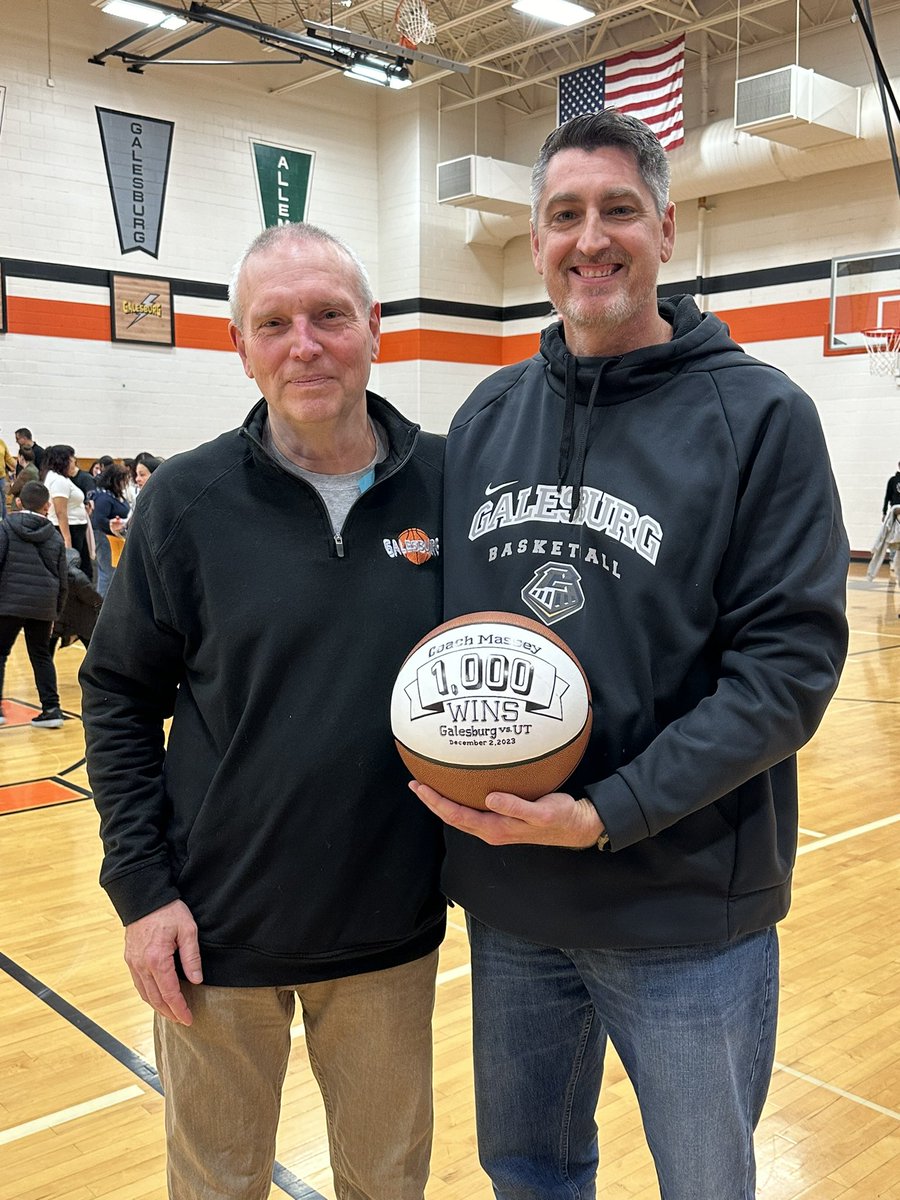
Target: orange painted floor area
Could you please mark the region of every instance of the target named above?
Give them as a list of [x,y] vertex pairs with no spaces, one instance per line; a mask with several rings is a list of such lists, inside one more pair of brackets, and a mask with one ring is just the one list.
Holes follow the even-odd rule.
[[0,729],[8,728],[21,727],[29,724],[32,718],[38,714],[40,707],[35,705],[5,698],[0,704],[0,708],[5,719],[5,725],[0,727]]
[[27,782],[0,786],[0,814],[56,805],[86,798],[84,791],[53,779],[44,779]]

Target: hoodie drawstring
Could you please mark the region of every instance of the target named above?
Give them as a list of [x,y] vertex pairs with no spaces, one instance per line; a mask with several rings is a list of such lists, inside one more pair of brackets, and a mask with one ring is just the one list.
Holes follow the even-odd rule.
[[564,485],[570,463],[570,454],[573,440],[576,400],[576,365],[574,359],[568,354],[565,359],[565,400],[563,426],[560,444],[558,468],[560,488]]
[[560,445],[559,468],[559,487],[563,486],[572,474],[572,499],[570,509],[570,518],[574,517],[579,505],[592,416],[603,372],[602,365],[593,381],[583,423],[573,450],[576,405],[577,365],[572,356],[567,356],[565,362],[565,405],[563,429]]

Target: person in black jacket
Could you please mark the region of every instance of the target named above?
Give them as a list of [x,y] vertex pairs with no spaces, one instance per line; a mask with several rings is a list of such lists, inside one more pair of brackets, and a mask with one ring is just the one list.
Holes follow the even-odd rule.
[[[380,315],[363,266],[349,247],[317,227],[300,224],[268,229],[250,245],[232,280],[232,336],[245,370],[264,394],[241,428],[161,464],[147,481],[130,522],[128,545],[100,614],[81,673],[89,773],[106,850],[100,879],[125,926],[126,956],[138,993],[154,1008],[158,1062],[166,1093],[169,1187],[178,1200],[261,1200],[269,1195],[279,1104],[296,998],[300,999],[309,1058],[323,1093],[337,1194],[363,1200],[422,1200],[432,1142],[431,1024],[437,953],[446,920],[439,880],[441,824],[410,796],[389,727],[391,685],[409,648],[440,620],[439,534],[442,439],[422,432],[366,387],[380,337]],[[162,723],[173,715],[167,746]]]
[[[33,480],[25,485],[20,494],[22,511],[9,514],[0,525],[0,694],[2,698],[6,662],[19,632],[23,631],[42,710],[30,723],[37,728],[60,728],[64,721],[59,698],[56,674],[49,645],[53,622],[64,608],[67,591],[67,572],[63,539],[46,517],[50,504],[49,490],[42,484]],[[0,703],[0,724],[5,721]]]
[[19,448],[29,448],[32,452],[34,456],[33,460],[36,467],[40,470],[44,452],[44,448],[36,443],[33,438],[31,431],[26,426],[16,430],[14,435]]
[[813,734],[836,687],[847,647],[845,601],[849,551],[822,431],[812,400],[779,371],[744,354],[715,314],[701,313],[691,296],[657,297],[657,273],[673,252],[676,213],[668,198],[668,160],[654,132],[636,118],[609,109],[566,122],[546,140],[532,175],[532,252],[560,320],[544,330],[539,353],[484,380],[455,416],[447,440],[444,526],[446,619],[477,610],[509,610],[544,622],[572,648],[590,680],[594,710],[591,738],[582,762],[564,788],[529,803],[511,794],[489,793],[486,813],[463,808],[418,784],[418,795],[448,823],[444,890],[467,911],[471,944],[477,1117],[480,1155],[499,1200],[594,1197],[598,1157],[596,1111],[608,1038],[631,1076],[665,1200],[752,1200],[755,1194],[754,1138],[773,1064],[778,982],[777,923],[788,910],[798,829],[796,751]]
[[68,647],[78,640],[87,649],[96,624],[102,604],[102,597],[82,570],[80,556],[77,550],[66,548],[68,591],[63,609],[53,626],[50,642],[51,655],[55,655],[58,646]]
[[898,463],[898,471],[888,479],[886,487],[882,510],[882,518],[885,517],[889,508],[900,503],[900,463]]

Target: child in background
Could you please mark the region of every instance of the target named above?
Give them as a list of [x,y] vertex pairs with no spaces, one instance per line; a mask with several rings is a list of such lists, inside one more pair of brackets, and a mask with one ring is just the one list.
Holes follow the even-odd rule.
[[[9,514],[0,525],[0,698],[2,694],[6,662],[19,632],[24,630],[27,649],[43,711],[30,723],[37,728],[60,728],[64,720],[60,707],[56,673],[49,646],[53,622],[63,612],[68,586],[65,545],[61,536],[47,518],[50,502],[49,490],[41,482],[28,482],[19,494],[22,511]],[[0,700],[0,724],[5,721]]]

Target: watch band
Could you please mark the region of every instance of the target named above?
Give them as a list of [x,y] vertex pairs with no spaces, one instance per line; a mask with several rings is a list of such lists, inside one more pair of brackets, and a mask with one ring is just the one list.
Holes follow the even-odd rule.
[[[602,851],[608,850],[610,841],[609,835],[605,828],[599,836],[595,844],[597,850]],[[585,796],[579,803],[584,802],[582,803],[592,804],[589,798]]]

